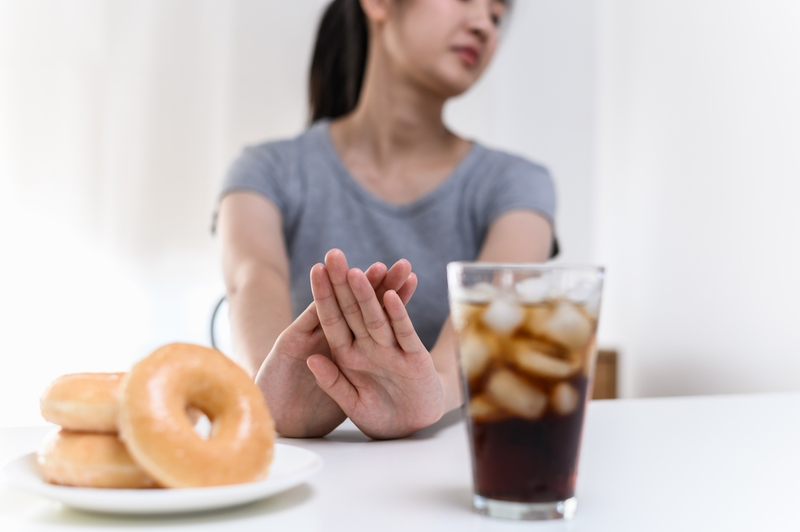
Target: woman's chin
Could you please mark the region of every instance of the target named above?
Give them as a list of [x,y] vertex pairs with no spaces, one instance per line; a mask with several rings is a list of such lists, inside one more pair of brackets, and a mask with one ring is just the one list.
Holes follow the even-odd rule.
[[450,98],[459,96],[468,91],[474,84],[476,80],[475,79],[471,79],[467,81],[454,82],[453,80],[449,83],[444,86],[442,91],[446,96],[446,98]]
[[448,94],[448,97],[454,97],[462,94],[470,89],[477,81],[480,77],[482,70],[469,69],[457,64],[456,68],[450,68],[440,76],[440,83],[444,92]]
[[447,99],[458,96],[469,90],[474,84],[477,79],[474,75],[467,76],[462,73],[458,74],[448,73],[448,75],[438,75],[428,81],[425,85],[444,98]]
[[469,90],[480,77],[483,69],[471,68],[459,61],[453,61],[451,57],[447,60],[428,65],[416,71],[413,76],[421,86],[445,99],[458,96]]

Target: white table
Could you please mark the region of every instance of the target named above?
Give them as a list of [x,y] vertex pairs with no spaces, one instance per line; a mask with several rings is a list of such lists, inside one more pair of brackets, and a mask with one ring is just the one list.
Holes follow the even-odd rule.
[[[47,499],[0,486],[0,530],[128,529],[169,530],[350,531],[549,530],[588,531],[755,531],[800,530],[800,393],[609,401],[593,402],[588,410],[577,492],[579,502],[577,517],[571,522],[513,522],[478,516],[471,511],[471,488],[466,431],[456,412],[449,415],[437,425],[403,441],[371,442],[348,423],[324,440],[283,440],[318,452],[326,462],[323,471],[307,484],[274,497],[239,509],[172,517],[115,517],[75,511]],[[48,427],[0,429],[0,464],[35,449]]]

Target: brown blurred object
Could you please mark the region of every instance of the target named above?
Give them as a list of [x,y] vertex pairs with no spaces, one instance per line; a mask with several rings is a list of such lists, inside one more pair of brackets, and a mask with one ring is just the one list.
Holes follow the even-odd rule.
[[614,350],[598,350],[592,399],[613,399],[617,398],[617,365],[618,353]]

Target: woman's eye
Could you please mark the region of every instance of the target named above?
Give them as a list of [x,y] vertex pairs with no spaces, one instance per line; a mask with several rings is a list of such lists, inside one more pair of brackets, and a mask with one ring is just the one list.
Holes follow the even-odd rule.
[[506,11],[506,5],[504,1],[496,0],[491,3],[490,15],[492,21],[495,26],[499,26]]
[[[505,10],[505,3],[501,0],[494,0],[493,4],[492,9],[497,9],[498,5],[503,6],[499,9],[503,10],[499,13],[493,12],[489,15],[492,22],[495,26],[499,26],[502,20],[502,16]],[[468,3],[472,0],[458,0],[462,3]]]

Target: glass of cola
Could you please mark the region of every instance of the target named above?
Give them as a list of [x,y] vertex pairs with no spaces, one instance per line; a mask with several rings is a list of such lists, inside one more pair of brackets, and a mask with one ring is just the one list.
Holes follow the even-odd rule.
[[602,268],[549,265],[455,262],[448,265],[448,284],[451,314],[458,339],[458,350],[472,455],[474,490],[474,507],[481,514],[514,519],[571,519],[577,507],[575,492],[578,458],[585,408],[590,395],[596,354],[595,342],[604,273]]

